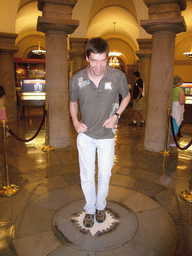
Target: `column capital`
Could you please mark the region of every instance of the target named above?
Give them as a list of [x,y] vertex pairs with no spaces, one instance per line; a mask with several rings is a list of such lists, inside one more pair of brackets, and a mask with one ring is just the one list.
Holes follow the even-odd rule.
[[140,23],[141,27],[143,27],[146,31],[146,32],[150,34],[154,34],[156,32],[165,31],[169,31],[174,33],[175,34],[176,34],[187,31],[186,30],[186,26],[185,21],[183,17],[180,17],[176,19],[169,18],[171,19],[148,20],[142,20]]
[[152,5],[158,5],[167,4],[178,3],[180,7],[180,8],[182,11],[186,9],[186,0],[143,0],[143,2],[148,6],[146,7],[150,7]]
[[77,1],[75,0],[39,0],[38,3],[38,7],[41,12],[42,10],[42,17],[38,16],[37,30],[42,32],[47,33],[50,31],[60,32],[68,34],[72,34],[79,25],[79,21],[77,20],[73,20],[71,19],[72,15],[72,10]]
[[13,54],[17,52],[19,49],[19,48],[15,46],[15,39],[16,39],[18,35],[14,33],[0,33],[0,52],[5,52]]
[[43,7],[45,3],[52,4],[62,5],[71,6],[73,8],[77,2],[77,0],[38,0],[38,9],[39,11],[43,11]]
[[85,55],[85,48],[88,41],[88,38],[74,38],[70,37],[69,40],[70,46],[69,55],[72,59],[73,56],[80,56]]
[[186,8],[186,1],[184,0],[168,0],[170,1],[164,0],[144,0],[144,3],[150,8],[148,9],[149,19],[147,20],[142,20],[140,23],[141,27],[145,29],[147,33],[152,34],[156,32],[163,31],[169,31],[175,34],[186,31],[186,26],[184,18],[181,15],[181,11],[185,10]]
[[137,41],[139,45],[139,51],[136,52],[136,54],[139,58],[144,57],[151,57],[152,51],[152,45],[153,39],[149,39],[145,38],[147,39],[137,39]]

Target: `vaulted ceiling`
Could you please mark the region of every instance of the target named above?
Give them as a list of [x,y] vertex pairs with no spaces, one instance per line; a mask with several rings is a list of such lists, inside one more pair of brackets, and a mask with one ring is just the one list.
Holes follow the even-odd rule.
[[[73,14],[72,18],[80,21],[80,25],[71,36],[74,37],[89,38],[93,36],[101,36],[108,40],[111,48],[122,52],[125,63],[133,63],[135,58],[136,58],[135,53],[138,49],[137,39],[142,38],[148,38],[152,37],[143,30],[140,25],[140,20],[148,19],[148,9],[142,0],[78,0],[73,9]],[[23,55],[26,51],[26,43],[28,44],[27,48],[31,48],[35,45],[37,45],[36,38],[41,38],[41,44],[45,49],[45,41],[44,34],[36,31],[38,16],[42,16],[42,13],[37,9],[37,0],[7,0],[0,2],[0,9],[1,17],[0,22],[1,32],[6,32],[17,33],[18,35],[16,42],[21,49],[19,54]],[[181,13],[184,16],[187,27],[187,32],[178,34],[176,38],[176,51],[180,52],[184,51],[181,49],[184,45],[190,48],[190,43],[192,36],[192,1],[187,1],[187,9]],[[179,58],[182,58],[181,53]]]

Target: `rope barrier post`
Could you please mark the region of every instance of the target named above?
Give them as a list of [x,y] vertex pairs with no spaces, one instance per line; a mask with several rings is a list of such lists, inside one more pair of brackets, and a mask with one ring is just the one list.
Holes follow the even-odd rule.
[[167,149],[168,142],[169,130],[169,121],[170,117],[171,109],[168,109],[167,112],[167,118],[166,129],[166,133],[164,147],[164,151],[159,152],[164,155],[169,155],[170,153]]
[[11,196],[19,192],[19,187],[15,185],[11,184],[10,186],[9,181],[9,177],[8,164],[7,147],[7,133],[6,124],[6,120],[2,120],[3,127],[4,143],[3,150],[4,148],[4,153],[5,169],[5,183],[6,185],[1,188],[0,189],[0,196]]
[[49,106],[47,102],[45,105],[45,109],[47,112],[45,119],[45,145],[42,149],[42,151],[47,152],[53,150],[54,150],[54,148],[49,146]]
[[180,197],[184,200],[188,202],[191,202],[192,204],[192,168],[191,170],[191,180],[189,182],[189,189],[181,192],[180,195]]

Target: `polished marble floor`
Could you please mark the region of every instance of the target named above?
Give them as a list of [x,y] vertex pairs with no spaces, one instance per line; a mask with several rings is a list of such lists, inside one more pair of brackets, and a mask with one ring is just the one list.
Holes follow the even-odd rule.
[[[81,224],[82,209],[84,200],[80,185],[78,161],[76,146],[76,134],[71,124],[71,145],[65,148],[46,152],[42,151],[45,141],[44,125],[37,137],[28,143],[21,142],[12,137],[7,138],[8,144],[7,150],[8,160],[9,183],[16,185],[20,188],[18,193],[9,197],[0,196],[0,255],[39,256],[83,255],[88,256],[119,255],[133,256],[172,255],[177,256],[192,255],[192,203],[182,199],[181,194],[190,188],[192,180],[192,146],[185,151],[171,148],[168,155],[146,151],[143,146],[145,127],[132,127],[128,125],[133,114],[130,106],[124,113],[120,120],[116,137],[116,145],[115,162],[112,172],[107,208],[109,219],[104,226],[97,225],[91,230],[85,230]],[[42,118],[41,110],[35,110],[27,109],[25,118],[10,127],[20,138],[29,138],[35,133]],[[189,110],[181,129],[182,136],[180,140],[180,145],[185,146],[192,137],[192,119]],[[0,164],[0,188],[6,181],[5,174],[4,151],[2,147],[2,135],[1,133]]]

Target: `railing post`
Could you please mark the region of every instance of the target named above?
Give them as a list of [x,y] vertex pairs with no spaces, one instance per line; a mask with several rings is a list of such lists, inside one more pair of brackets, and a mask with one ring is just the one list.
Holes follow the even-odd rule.
[[180,195],[180,197],[184,200],[188,202],[191,202],[192,204],[192,167],[191,169],[191,180],[189,182],[189,189],[181,192]]
[[167,149],[168,142],[168,138],[170,131],[169,132],[169,127],[170,117],[171,109],[168,109],[167,112],[167,118],[166,129],[166,133],[164,147],[164,151],[159,152],[165,155],[169,155],[170,153]]
[[54,150],[54,148],[49,146],[49,105],[47,102],[45,105],[45,110],[47,111],[45,119],[45,145],[42,149],[42,151],[47,152],[53,150]]
[[5,185],[1,188],[0,189],[0,196],[11,196],[19,192],[19,187],[15,185],[11,184],[10,186],[9,181],[9,176],[8,163],[7,146],[7,135],[6,120],[2,120],[3,128],[4,143],[3,147],[4,153],[4,157],[5,173]]

